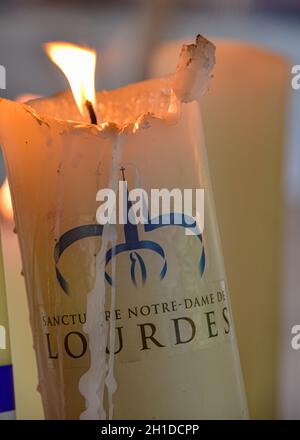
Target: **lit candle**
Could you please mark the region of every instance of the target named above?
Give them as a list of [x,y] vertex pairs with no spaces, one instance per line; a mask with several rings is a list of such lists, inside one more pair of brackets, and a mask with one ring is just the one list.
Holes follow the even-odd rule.
[[[184,46],[174,75],[127,86],[118,90],[97,93],[96,100],[89,85],[83,86],[85,78],[93,78],[94,61],[90,63],[91,70],[79,76],[80,64],[66,70],[75,75],[70,80],[78,108],[69,92],[23,105],[4,100],[0,101],[0,139],[4,149],[22,257],[39,372],[40,387],[46,418],[86,418],[90,419],[117,418],[245,418],[247,413],[225,277],[210,189],[197,101],[207,88],[214,63],[214,46],[200,35],[195,44]],[[117,223],[104,225],[97,223],[99,208],[99,190],[106,189],[116,194],[120,180],[127,180],[128,189],[142,187],[148,195],[152,189],[177,189],[182,195],[186,189],[205,188],[205,233],[184,234],[192,227],[184,221],[181,212],[170,207],[169,224],[159,221],[138,225]],[[84,55],[69,44],[62,59],[61,46],[56,46],[56,55],[65,62],[69,57],[68,48],[76,57]],[[126,204],[128,211],[133,207],[131,198]],[[90,116],[92,123],[71,121],[87,121]],[[64,68],[56,57],[55,62]]]

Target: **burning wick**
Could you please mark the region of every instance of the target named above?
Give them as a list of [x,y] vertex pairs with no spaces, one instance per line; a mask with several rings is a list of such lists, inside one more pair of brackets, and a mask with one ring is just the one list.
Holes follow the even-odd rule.
[[45,50],[50,58],[62,71],[68,80],[70,84],[76,104],[83,118],[86,118],[86,110],[88,111],[90,122],[97,125],[97,117],[95,111],[96,100],[95,83],[96,52],[94,50],[88,49],[68,43],[62,42],[53,42],[45,44]]
[[85,105],[88,111],[90,119],[91,124],[93,124],[97,125],[97,117],[93,106],[91,102],[92,101],[86,100]]

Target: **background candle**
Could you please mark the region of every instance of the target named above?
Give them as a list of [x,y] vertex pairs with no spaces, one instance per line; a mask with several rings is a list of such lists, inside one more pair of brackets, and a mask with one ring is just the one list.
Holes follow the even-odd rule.
[[[287,61],[277,54],[239,42],[215,40],[218,60],[209,92],[202,101],[203,112],[212,180],[229,283],[244,375],[251,416],[255,418],[274,418],[277,410],[276,400],[278,381],[280,338],[280,320],[283,316],[283,310],[280,306],[283,240],[282,234],[283,216],[283,160],[285,141],[284,135],[289,83],[289,66]],[[164,43],[153,56],[151,75],[165,75],[171,72],[176,63],[176,55],[183,42]]]
[[[17,236],[14,231],[15,227],[11,202],[11,198],[7,179],[5,179],[0,189],[0,214],[5,278],[6,284],[8,313],[10,324],[11,348],[11,352],[14,368],[15,402],[16,402],[16,417],[19,419],[43,419],[44,417],[40,394],[37,389],[38,383],[36,360],[35,354],[33,348],[33,341],[29,318],[29,313],[24,280],[24,276],[22,276],[22,266],[19,246]],[[21,102],[39,98],[41,96],[30,94],[25,94],[17,96],[16,101]],[[26,372],[26,380],[24,380],[24,372]]]
[[[44,418],[40,395],[37,389],[38,381],[36,359],[33,347],[33,340],[29,317],[29,313],[24,281],[24,277],[21,275],[22,267],[20,252],[17,236],[13,231],[14,227],[14,223],[10,221],[4,221],[2,217],[1,226],[4,261],[4,267],[7,293],[7,302],[9,310],[10,331],[11,341],[11,351],[14,368],[15,397],[16,403],[16,415],[18,419],[42,419]],[[26,380],[24,380],[24,370],[26,373]]]

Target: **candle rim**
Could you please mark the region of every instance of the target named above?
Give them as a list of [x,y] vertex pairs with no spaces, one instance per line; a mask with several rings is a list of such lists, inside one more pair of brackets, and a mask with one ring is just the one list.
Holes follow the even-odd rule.
[[[149,118],[156,118],[164,120],[176,120],[180,117],[182,104],[194,101],[199,101],[200,97],[207,91],[212,76],[211,72],[215,64],[215,45],[198,33],[194,43],[182,45],[175,73],[170,75],[146,80],[107,91],[105,90],[97,93],[97,105],[94,109],[96,114],[100,114],[104,122],[99,125],[101,131],[106,127],[120,132],[129,131],[135,132],[140,126],[149,124]],[[74,97],[69,91],[55,94],[51,97],[29,101],[27,104],[36,112],[64,120],[77,122],[81,121],[77,105],[73,114],[75,101]],[[64,107],[64,101],[56,102],[57,98],[63,98],[70,99],[69,95],[73,97],[68,104],[67,113]],[[52,111],[45,112],[43,108],[39,111],[39,106],[48,104]],[[146,124],[141,124],[142,120]],[[76,113],[76,119],[73,118]]]
[[[88,122],[70,118],[66,118],[39,110],[39,105],[43,105],[52,100],[58,100],[64,98],[72,103],[73,109],[79,114],[71,90],[67,89],[66,90],[55,93],[47,97],[43,97],[31,100],[22,104],[27,106],[33,114],[40,118],[59,121],[66,123],[70,123],[71,127],[93,127],[99,132],[109,132],[113,131],[117,134],[124,133],[134,133],[140,128],[145,128],[151,121],[155,119],[168,122],[168,123],[177,121],[180,117],[181,111],[181,102],[177,100],[179,111],[175,113],[165,111],[164,117],[160,117],[159,114],[145,110],[140,112],[134,120],[128,123],[117,123],[112,120],[105,120],[97,125]],[[132,98],[138,97],[138,93],[143,93],[143,90],[148,90],[149,95],[156,91],[157,95],[161,94],[165,96],[173,93],[171,85],[172,75],[160,78],[155,78],[129,84],[112,90],[101,90],[96,93],[97,101],[100,106],[96,108],[100,113],[104,105],[102,100],[118,103],[118,96],[127,94]]]
[[[215,63],[215,45],[199,34],[194,43],[182,46],[176,70],[174,74],[130,84],[110,91],[102,91],[97,93],[99,112],[105,121],[97,125],[70,118],[63,118],[56,114],[39,110],[39,105],[61,97],[67,97],[71,95],[71,90],[54,94],[50,97],[33,100],[23,104],[15,102],[15,105],[23,106],[40,124],[44,123],[48,125],[48,121],[60,121],[65,124],[69,124],[70,128],[87,128],[101,134],[113,133],[117,134],[126,133],[133,134],[142,128],[151,127],[151,121],[158,120],[168,123],[177,121],[181,118],[182,105],[198,101],[207,90],[212,77],[211,72]],[[105,101],[110,111],[109,115],[102,112]],[[57,106],[63,114],[61,101]],[[112,103],[118,106],[113,108]],[[73,96],[71,103],[75,101]],[[68,115],[72,111],[68,109]],[[124,119],[120,118],[120,113]]]
[[64,119],[54,116],[37,112],[27,103],[22,103],[4,98],[0,98],[0,113],[1,111],[1,105],[13,105],[23,110],[37,120],[40,125],[44,124],[45,126],[49,127],[52,121],[53,122],[60,124],[66,127],[66,123],[70,130],[88,130],[88,135],[100,135],[104,137],[108,135],[134,134],[141,129],[149,128],[154,123],[157,121],[168,124],[175,124],[181,117],[167,119],[158,117],[152,114],[142,115],[137,122],[140,123],[138,127],[134,128],[134,122],[121,127],[113,122],[103,122],[97,125],[82,121],[76,121],[69,119]]

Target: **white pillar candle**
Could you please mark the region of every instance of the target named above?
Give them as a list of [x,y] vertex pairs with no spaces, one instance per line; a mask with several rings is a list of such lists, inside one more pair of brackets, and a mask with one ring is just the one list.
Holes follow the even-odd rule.
[[[247,412],[225,276],[209,181],[200,119],[197,101],[206,89],[214,62],[214,46],[199,36],[195,45],[184,46],[176,73],[168,77],[139,83],[117,90],[97,94],[98,112],[103,122],[99,126],[69,121],[82,119],[69,93],[24,105],[0,100],[0,139],[3,144],[21,249],[39,373],[40,389],[47,418],[179,418],[245,418]],[[122,166],[130,189],[139,185],[149,194],[154,188],[183,189],[205,188],[205,229],[202,235],[185,235],[186,228],[179,225],[101,225],[96,222],[97,192],[104,188],[117,189]]]

